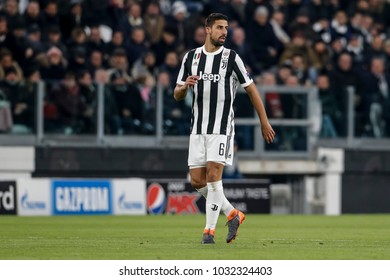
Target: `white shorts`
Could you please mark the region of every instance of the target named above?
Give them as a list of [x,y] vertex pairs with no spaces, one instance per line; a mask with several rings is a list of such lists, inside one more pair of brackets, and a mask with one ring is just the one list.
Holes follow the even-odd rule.
[[203,134],[190,134],[189,147],[188,164],[189,168],[204,167],[208,161],[214,162],[218,162],[225,165],[232,165],[233,157],[234,141],[234,137],[225,135]]

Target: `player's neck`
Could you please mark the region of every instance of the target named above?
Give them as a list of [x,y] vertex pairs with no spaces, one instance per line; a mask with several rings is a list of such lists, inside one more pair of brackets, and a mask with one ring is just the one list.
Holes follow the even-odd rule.
[[217,51],[223,46],[216,46],[207,40],[206,41],[204,45],[205,50],[210,53],[212,53]]

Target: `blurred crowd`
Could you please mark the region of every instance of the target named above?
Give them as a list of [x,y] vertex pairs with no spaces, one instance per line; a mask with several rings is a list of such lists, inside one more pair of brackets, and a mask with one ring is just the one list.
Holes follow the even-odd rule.
[[[163,91],[164,115],[163,127],[166,134],[179,135],[188,133],[191,113],[191,99],[176,103],[172,97],[182,57],[186,51],[202,45],[205,39],[204,20],[210,12],[220,12],[229,16],[230,28],[226,47],[236,50],[246,63],[249,72],[260,86],[317,86],[322,104],[321,137],[345,137],[347,129],[347,89],[354,90],[355,136],[390,137],[390,131],[390,16],[390,0],[217,0],[190,1],[160,0],[0,0],[0,131],[30,132],[35,130],[36,81],[46,81],[44,108],[45,131],[56,133],[96,133],[97,97],[97,84],[104,83],[104,112],[105,134],[155,134],[156,95],[159,89]],[[270,118],[302,118],[302,102],[294,97],[273,93],[266,96],[266,108]]]

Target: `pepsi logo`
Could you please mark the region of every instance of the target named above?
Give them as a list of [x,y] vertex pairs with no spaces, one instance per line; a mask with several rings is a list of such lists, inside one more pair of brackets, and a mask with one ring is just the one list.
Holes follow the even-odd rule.
[[147,204],[148,210],[150,214],[161,214],[164,212],[165,208],[165,200],[166,202],[165,194],[164,190],[160,184],[156,183],[153,183],[149,185],[147,193]]

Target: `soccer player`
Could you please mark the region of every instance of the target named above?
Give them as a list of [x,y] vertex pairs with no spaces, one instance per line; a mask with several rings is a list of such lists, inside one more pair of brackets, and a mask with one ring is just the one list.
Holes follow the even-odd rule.
[[226,240],[229,243],[233,241],[237,235],[238,228],[245,218],[245,214],[234,208],[226,198],[223,191],[222,176],[224,165],[231,165],[233,157],[234,129],[234,118],[233,105],[238,83],[245,88],[260,119],[262,134],[265,140],[269,143],[273,141],[275,133],[268,121],[264,106],[256,86],[253,81],[248,75],[243,62],[237,53],[232,50],[223,47],[228,31],[228,19],[225,15],[218,13],[212,13],[207,18],[205,23],[206,37],[204,45],[188,52],[184,56],[174,92],[175,100],[183,100],[190,88],[193,92],[194,96],[192,111],[192,119],[189,149],[188,163],[192,186],[206,198],[206,224],[203,234],[202,244],[214,244],[214,240],[216,224],[221,210],[227,216],[228,234]]

